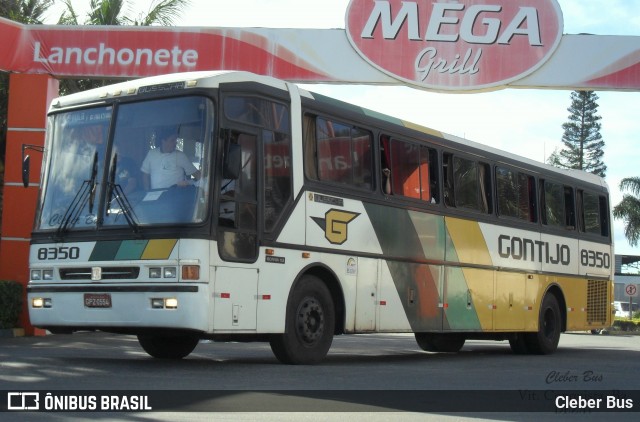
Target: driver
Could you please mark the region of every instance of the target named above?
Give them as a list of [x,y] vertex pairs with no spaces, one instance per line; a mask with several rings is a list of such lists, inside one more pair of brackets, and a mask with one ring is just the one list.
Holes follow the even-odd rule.
[[199,180],[201,173],[189,160],[184,152],[176,149],[178,134],[176,129],[158,131],[157,137],[160,141],[159,147],[150,150],[142,163],[143,182],[146,190],[155,189],[165,189],[175,185],[183,187],[191,184],[189,178]]

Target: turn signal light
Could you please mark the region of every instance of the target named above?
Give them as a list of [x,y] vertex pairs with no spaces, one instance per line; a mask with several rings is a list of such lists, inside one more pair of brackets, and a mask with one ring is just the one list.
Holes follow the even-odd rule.
[[199,265],[184,265],[182,268],[182,280],[199,280],[200,276],[200,269]]

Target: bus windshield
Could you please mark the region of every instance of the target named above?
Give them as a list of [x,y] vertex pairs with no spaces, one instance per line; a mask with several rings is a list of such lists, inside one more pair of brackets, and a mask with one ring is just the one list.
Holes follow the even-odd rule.
[[154,224],[190,224],[202,222],[206,216],[208,188],[209,160],[213,127],[213,103],[204,97],[193,96],[139,102],[69,111],[51,115],[49,119],[50,137],[48,141],[50,160],[44,176],[40,210],[36,223],[36,230],[56,230],[61,234],[70,230],[93,230],[107,227],[130,226],[134,228]]

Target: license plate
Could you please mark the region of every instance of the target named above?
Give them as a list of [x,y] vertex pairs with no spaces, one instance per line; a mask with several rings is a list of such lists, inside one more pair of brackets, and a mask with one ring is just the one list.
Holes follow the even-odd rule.
[[84,294],[84,303],[85,307],[92,308],[111,308],[112,304],[111,299],[111,294]]

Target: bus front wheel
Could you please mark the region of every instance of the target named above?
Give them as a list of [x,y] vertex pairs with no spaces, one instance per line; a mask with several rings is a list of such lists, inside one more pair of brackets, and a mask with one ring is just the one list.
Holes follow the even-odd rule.
[[152,357],[162,359],[181,359],[187,356],[194,350],[197,345],[199,340],[197,337],[188,335],[165,336],[153,335],[138,335],[138,340],[142,348]]
[[415,333],[415,339],[418,344],[424,351],[437,352],[456,353],[462,348],[465,342],[465,337],[460,334],[448,333],[444,334],[434,333]]
[[327,354],[332,342],[335,322],[335,314],[334,307],[330,292],[326,286],[318,277],[307,275],[302,278],[294,289],[287,306],[285,329],[284,334],[274,336],[270,342],[271,349],[278,360],[286,364],[312,364],[321,361]]
[[562,317],[557,299],[554,294],[547,294],[543,299],[540,310],[538,326],[538,331],[534,333],[527,333],[525,339],[526,345],[530,353],[543,355],[553,353],[557,348],[559,341],[562,328]]

